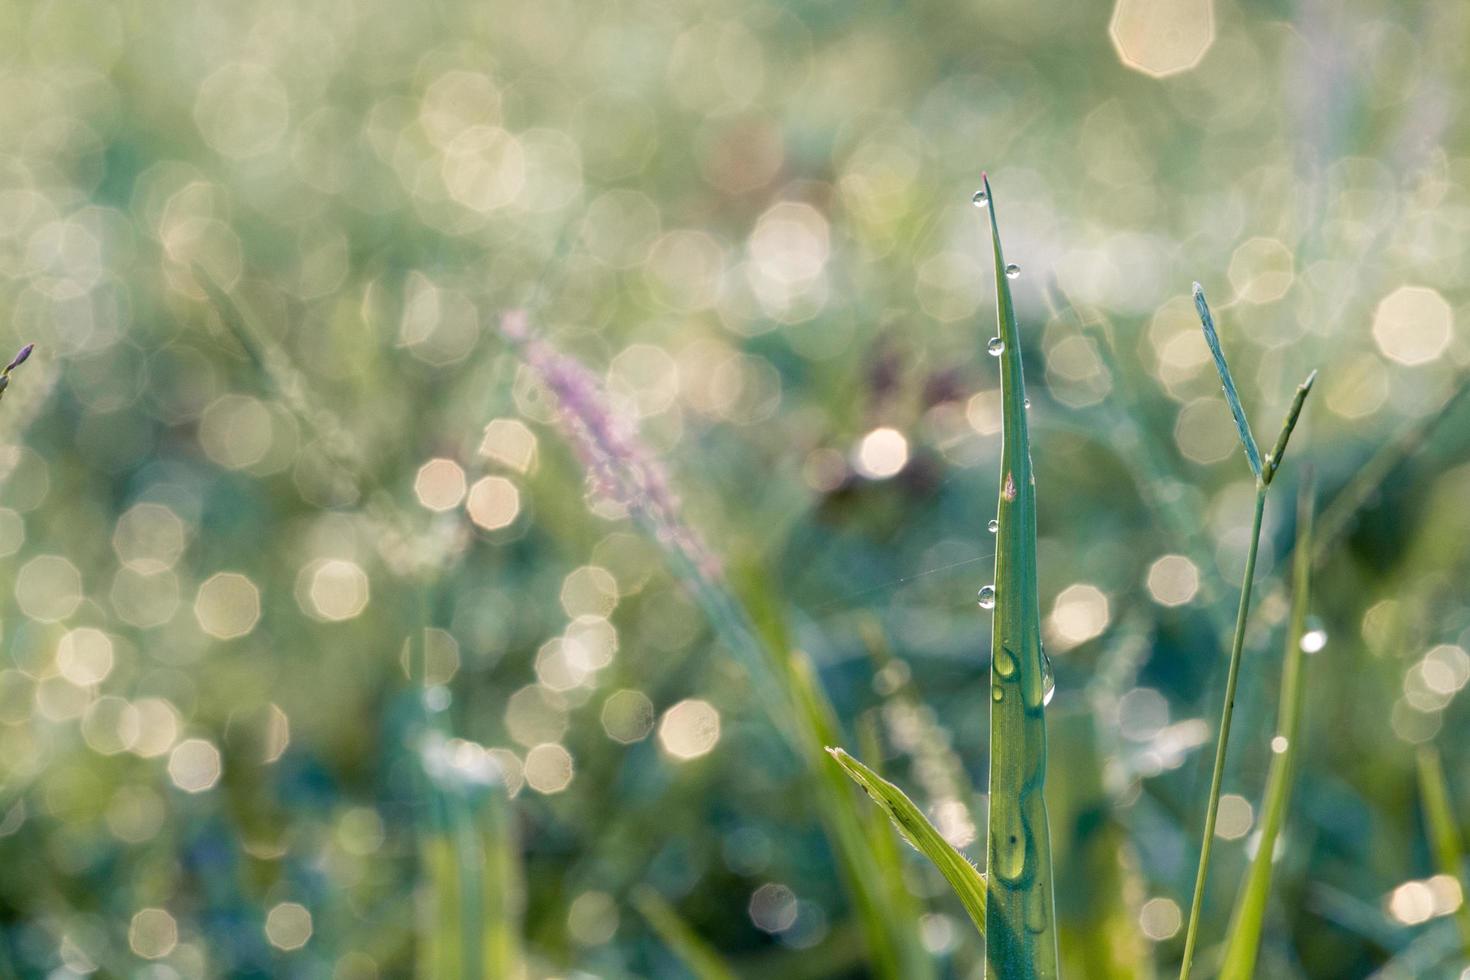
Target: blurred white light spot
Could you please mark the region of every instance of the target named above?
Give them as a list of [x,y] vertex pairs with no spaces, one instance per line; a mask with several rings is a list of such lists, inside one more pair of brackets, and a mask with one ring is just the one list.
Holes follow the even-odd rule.
[[520,497],[518,489],[510,480],[497,476],[488,476],[477,481],[469,491],[466,508],[471,520],[478,526],[486,530],[496,530],[506,527],[514,521],[520,510]]
[[176,919],[168,912],[160,908],[145,908],[136,913],[130,923],[128,933],[129,946],[137,956],[147,959],[158,959],[169,955],[177,945],[178,936]]
[[1283,754],[1289,747],[1289,741],[1285,736],[1277,735],[1272,738],[1270,745],[1271,751],[1275,754]]
[[361,567],[352,561],[335,559],[318,562],[311,568],[308,595],[312,611],[323,620],[341,621],[357,617],[368,604],[370,593],[369,579]]
[[795,922],[798,910],[796,896],[788,886],[776,883],[762,884],[752,895],[748,905],[748,913],[751,920],[757,927],[769,933],[780,933],[790,928]]
[[198,793],[212,788],[221,776],[221,756],[218,749],[208,741],[196,738],[184,740],[177,745],[170,755],[167,767],[170,779],[180,789],[190,793]]
[[626,745],[640,741],[649,735],[654,725],[654,708],[649,698],[639,690],[623,689],[613,693],[604,703],[601,714],[602,725],[609,738]]
[[1402,286],[1383,299],[1376,308],[1373,324],[1373,337],[1383,355],[1401,364],[1416,365],[1433,361],[1445,351],[1452,337],[1453,313],[1449,303],[1436,291],[1427,287]]
[[194,604],[195,617],[204,632],[218,639],[233,639],[249,634],[255,627],[261,612],[259,590],[248,577],[238,573],[222,572],[212,576],[201,585]]
[[74,684],[81,686],[93,685],[105,679],[112,670],[114,661],[113,643],[106,634],[96,629],[85,627],[70,631],[61,638],[57,650],[57,667],[62,675]]
[[527,784],[539,793],[550,795],[564,791],[572,780],[574,773],[574,764],[571,756],[564,747],[557,743],[542,743],[534,747],[528,752],[523,765],[524,777]]
[[616,933],[619,923],[619,915],[616,902],[607,893],[599,891],[586,891],[576,897],[570,905],[567,917],[567,932],[573,940],[584,946],[599,946],[610,941]]
[[174,565],[185,547],[185,529],[182,520],[169,508],[159,504],[141,503],[132,507],[119,518],[112,539],[113,550],[126,567],[140,573],[150,575],[169,569]]
[[436,458],[426,463],[418,470],[414,484],[415,494],[421,505],[432,511],[443,512],[457,507],[466,495],[466,478],[463,468],[455,461],[445,458]]
[[313,930],[312,916],[304,906],[294,902],[282,902],[272,907],[266,917],[265,932],[270,943],[281,950],[288,951],[299,949],[307,943],[311,937]]
[[1434,915],[1434,894],[1426,882],[1416,880],[1407,882],[1394,889],[1388,897],[1386,905],[1389,915],[1400,923],[1407,925],[1415,925],[1425,922]]
[[853,456],[853,465],[858,472],[869,479],[880,480],[894,476],[904,468],[909,458],[909,444],[907,438],[897,430],[889,427],[880,427],[868,433],[860,440]]
[[486,426],[478,452],[482,455],[521,473],[527,472],[534,462],[537,448],[537,438],[525,424],[516,419],[502,418],[493,420]]
[[40,622],[55,622],[66,619],[75,612],[82,599],[82,585],[80,573],[75,565],[64,557],[52,555],[42,555],[31,559],[22,566],[16,578],[15,591],[16,601],[25,615]]
[[1077,583],[1066,588],[1057,596],[1049,620],[1049,624],[1066,649],[1100,635],[1106,628],[1110,619],[1109,603],[1105,594],[1095,586],[1084,583]]
[[200,84],[194,106],[194,119],[206,142],[221,155],[233,158],[246,158],[263,154],[277,145],[286,131],[289,117],[289,98],[286,88],[272,72],[262,65],[250,63],[231,63],[220,67]]
[[1141,930],[1151,940],[1157,942],[1169,939],[1178,933],[1182,923],[1181,910],[1177,903],[1167,897],[1156,897],[1146,901],[1140,910],[1139,921]]
[[1229,264],[1228,277],[1239,298],[1253,304],[1265,304],[1278,300],[1286,294],[1294,279],[1294,262],[1292,253],[1282,242],[1270,238],[1256,237],[1248,240],[1236,249]]
[[1199,63],[1215,39],[1212,0],[1117,0],[1108,32],[1123,64],[1142,73],[1156,77],[1164,77],[1191,69]]
[[689,699],[680,702],[669,709],[660,721],[658,736],[663,749],[677,759],[686,760],[697,758],[711,751],[720,738],[720,718],[716,709],[706,702],[698,699]]
[[1198,569],[1190,559],[1184,556],[1171,554],[1159,558],[1150,566],[1147,577],[1147,587],[1154,600],[1164,606],[1179,606],[1189,603],[1197,594],[1200,582]]
[[1217,837],[1228,840],[1239,839],[1248,833],[1253,823],[1254,815],[1252,805],[1244,797],[1234,794],[1225,794],[1220,798],[1215,831]]
[[608,616],[616,606],[619,598],[619,590],[615,577],[606,569],[592,564],[577,568],[567,575],[560,590],[560,602],[567,615],[573,617],[588,615],[602,617]]

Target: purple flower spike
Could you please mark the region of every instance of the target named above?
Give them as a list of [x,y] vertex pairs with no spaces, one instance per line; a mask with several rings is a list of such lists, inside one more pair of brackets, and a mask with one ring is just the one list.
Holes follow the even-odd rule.
[[9,373],[28,359],[35,347],[35,343],[28,343],[21,349],[4,369],[4,373]]
[[661,461],[643,444],[630,421],[612,408],[599,378],[580,363],[531,331],[525,311],[515,310],[503,315],[500,332],[516,347],[528,368],[557,399],[561,426],[597,493],[619,504],[648,528],[661,546],[677,554],[706,584],[721,578],[721,567],[695,530],[686,523]]

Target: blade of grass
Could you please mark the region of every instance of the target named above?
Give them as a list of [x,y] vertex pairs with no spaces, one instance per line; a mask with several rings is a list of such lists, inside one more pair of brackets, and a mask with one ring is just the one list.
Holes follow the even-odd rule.
[[[1245,883],[1237,899],[1220,976],[1221,980],[1249,980],[1254,974],[1274,866],[1276,844],[1282,830],[1293,787],[1299,750],[1302,708],[1305,689],[1303,674],[1305,660],[1301,639],[1307,629],[1312,564],[1313,480],[1306,474],[1298,490],[1298,514],[1293,562],[1292,602],[1284,648],[1279,715],[1265,794],[1262,805],[1263,817],[1260,840]],[[1284,747],[1278,752],[1276,738],[1284,740]]]
[[1316,376],[1314,370],[1300,386],[1282,426],[1273,453],[1263,465],[1216,333],[1213,320],[1201,286],[1195,282],[1194,297],[1206,338],[1211,348],[1227,399],[1250,464],[1257,477],[1251,531],[1227,674],[1225,697],[1218,733],[1199,862],[1188,921],[1180,978],[1185,980],[1189,977],[1198,936],[1199,921],[1210,862],[1246,627],[1250,606],[1266,497],[1277,468],[1273,463],[1282,456]]
[[[1464,888],[1464,858],[1460,831],[1453,807],[1439,751],[1431,745],[1424,745],[1418,750],[1417,761],[1421,796],[1427,831],[1432,842],[1438,873],[1450,876]],[[1462,901],[1455,912],[1455,921],[1460,934],[1464,957],[1470,960],[1470,907]]]
[[986,908],[985,877],[937,831],[915,804],[895,785],[885,780],[841,748],[829,747],[827,751],[847,775],[860,786],[887,815],[903,839],[932,862],[950,884],[977,928],[983,934],[985,930]]
[[701,937],[654,888],[641,884],[632,891],[632,902],[654,931],[697,980],[737,980],[736,975],[725,963],[721,955]]
[[1058,958],[1049,831],[1043,790],[1046,770],[1045,704],[1049,696],[1049,669],[1041,646],[1036,554],[1036,492],[1031,461],[1020,341],[991,187],[986,176],[983,180],[992,238],[1001,365],[1002,441],[997,520],[991,679],[989,818],[987,837],[986,977],[1011,979],[1056,977]]
[[1201,321],[1203,332],[1221,379],[1225,396],[1252,471],[1259,480],[1263,477],[1262,461],[1221,346],[1212,315],[1205,298],[1202,287],[1197,281],[1193,286],[1193,299]]

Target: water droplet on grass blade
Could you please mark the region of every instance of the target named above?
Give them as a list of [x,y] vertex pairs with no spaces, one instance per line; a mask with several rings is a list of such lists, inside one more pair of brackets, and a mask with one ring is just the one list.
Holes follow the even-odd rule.
[[975,191],[971,199],[972,205],[977,208],[984,208],[988,206],[989,202],[989,198],[987,193],[983,188]]
[[992,688],[992,700],[998,703],[1004,700],[1004,691],[1002,686],[996,683]]
[[991,338],[988,343],[987,348],[988,352],[993,356],[999,357],[1004,350],[1004,342],[999,336]]
[[1313,617],[1308,620],[1307,629],[1303,634],[1299,642],[1300,648],[1305,654],[1314,654],[1322,650],[1326,645],[1328,636],[1320,621]]
[[978,590],[977,597],[979,606],[984,609],[994,609],[996,598],[996,593],[994,587],[990,585],[986,585]]
[[1049,705],[1055,695],[1055,679],[1053,667],[1048,655],[1042,650],[1041,657],[1042,705]]
[[992,519],[987,523],[988,531],[993,534],[997,533],[999,525],[997,519]]
[[995,673],[1002,678],[1009,678],[1015,675],[1017,667],[1017,660],[1011,651],[1003,647],[993,656]]
[[1019,277],[1021,270],[1018,264],[1012,263],[1007,265],[1004,270],[1004,273],[1007,279],[1011,279],[1013,280]]

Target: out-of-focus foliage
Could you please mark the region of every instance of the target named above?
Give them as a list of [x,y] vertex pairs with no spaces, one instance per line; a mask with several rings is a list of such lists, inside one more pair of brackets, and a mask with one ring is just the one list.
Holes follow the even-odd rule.
[[[1438,746],[1450,812],[1470,813],[1465,686],[1470,677],[1470,452],[1464,403],[1425,428],[1470,370],[1470,133],[1464,121],[1466,5],[1156,2],[1104,4],[513,0],[509,3],[0,1],[0,352],[38,345],[0,404],[0,960],[15,976],[439,976],[474,969],[545,976],[682,976],[687,967],[633,900],[651,888],[718,970],[788,977],[870,976],[863,940],[809,782],[735,659],[638,529],[593,486],[554,426],[553,402],[496,329],[502,311],[523,307],[536,334],[591,367],[667,469],[682,516],[727,569],[758,569],[853,744],[970,858],[984,858],[990,618],[973,600],[989,577],[1000,413],[983,217],[967,204],[984,168],[1001,196],[1031,401],[1043,630],[1058,682],[1049,777],[1062,961],[1069,975],[1123,976],[1143,956],[1165,974],[1177,967],[1228,639],[1254,489],[1191,305],[1190,282],[1204,283],[1250,413],[1275,419],[1309,368],[1322,370],[1281,480],[1316,464],[1323,532],[1295,793],[1282,830],[1258,965],[1263,977],[1457,976],[1462,893],[1426,828],[1414,762],[1420,745]],[[1197,962],[1212,969],[1257,832],[1278,696],[1292,493],[1269,504]],[[972,976],[984,947],[937,871],[905,851],[903,881],[922,914],[915,928],[942,976]],[[1427,434],[1340,529],[1330,500],[1402,432]]]

